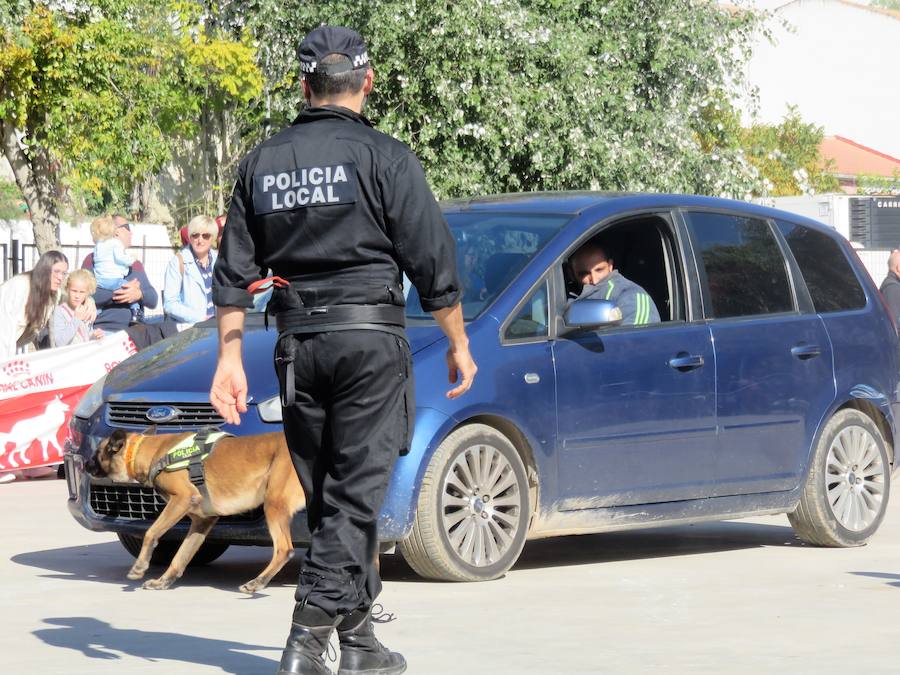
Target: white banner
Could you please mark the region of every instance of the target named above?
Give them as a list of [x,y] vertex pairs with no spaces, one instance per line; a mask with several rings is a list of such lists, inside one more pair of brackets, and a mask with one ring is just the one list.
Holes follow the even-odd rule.
[[0,472],[54,464],[62,461],[62,443],[66,436],[68,423],[76,405],[87,388],[116,365],[137,351],[135,345],[123,330],[90,342],[18,355],[0,363]]

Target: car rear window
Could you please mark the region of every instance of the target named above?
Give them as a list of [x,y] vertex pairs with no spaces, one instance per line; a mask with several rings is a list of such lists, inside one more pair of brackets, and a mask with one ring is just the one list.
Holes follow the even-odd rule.
[[779,220],[776,224],[783,235],[800,269],[812,299],[816,312],[823,313],[863,308],[866,303],[866,296],[848,259],[838,243],[826,234],[801,225]]
[[785,312],[794,310],[793,296],[784,259],[774,234],[766,221],[732,214],[708,212],[691,212],[686,214],[699,255],[699,262],[705,273],[709,302],[705,310],[709,318],[720,318],[761,315]]

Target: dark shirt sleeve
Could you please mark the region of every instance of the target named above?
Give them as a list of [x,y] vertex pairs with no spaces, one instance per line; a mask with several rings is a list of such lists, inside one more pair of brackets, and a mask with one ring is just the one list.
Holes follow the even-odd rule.
[[900,318],[900,283],[883,283],[881,289],[881,290],[893,319],[896,321]]
[[424,172],[417,158],[410,151],[387,168],[382,189],[385,219],[400,266],[417,289],[423,310],[430,312],[456,305],[461,301],[461,284],[458,278],[455,241],[426,180]]
[[[142,265],[138,267],[140,261],[136,261],[132,267],[130,272],[125,278],[126,282],[134,279],[138,279],[140,284],[142,295],[140,304],[151,309],[156,308],[159,298],[158,293],[149,280],[145,273]],[[98,286],[93,296],[96,305],[98,309],[107,309],[115,307],[127,307],[129,303],[117,303],[113,301],[113,294],[115,291],[102,288]]]
[[256,246],[250,232],[249,220],[253,213],[248,214],[246,205],[249,199],[246,187],[246,166],[242,163],[232,196],[222,237],[213,277],[213,301],[215,306],[253,308],[253,297],[246,289],[252,283],[263,277],[263,271],[256,258]]
[[139,279],[142,294],[142,298],[139,302],[144,306],[152,309],[156,308],[159,300],[159,295],[157,291],[150,282],[143,269],[143,265],[139,270],[135,264],[131,273],[126,279]]

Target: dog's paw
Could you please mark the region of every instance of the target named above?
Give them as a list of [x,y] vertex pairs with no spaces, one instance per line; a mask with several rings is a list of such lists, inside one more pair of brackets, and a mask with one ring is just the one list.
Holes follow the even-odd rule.
[[168,589],[173,582],[162,577],[161,578],[148,580],[143,583],[142,588],[149,590],[163,590]]
[[266,584],[262,582],[260,582],[257,578],[240,586],[239,590],[243,593],[249,594],[251,595],[265,588]]
[[131,580],[138,580],[143,578],[146,571],[146,569],[141,569],[135,566],[133,566],[127,574],[127,578]]

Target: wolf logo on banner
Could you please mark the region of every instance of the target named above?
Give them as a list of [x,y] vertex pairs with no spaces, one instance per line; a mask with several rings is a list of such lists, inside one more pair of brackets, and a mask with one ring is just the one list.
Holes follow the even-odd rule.
[[66,403],[62,401],[60,396],[56,396],[48,402],[43,413],[34,417],[23,419],[15,423],[9,432],[0,434],[0,456],[4,455],[10,443],[14,444],[14,448],[9,454],[6,460],[9,466],[15,468],[20,467],[14,457],[18,453],[20,460],[25,464],[30,464],[31,460],[26,456],[25,452],[35,440],[40,443],[43,454],[43,463],[49,462],[48,445],[52,445],[56,449],[58,457],[62,457],[63,452],[57,438],[59,429],[66,423],[66,413],[70,408]]

